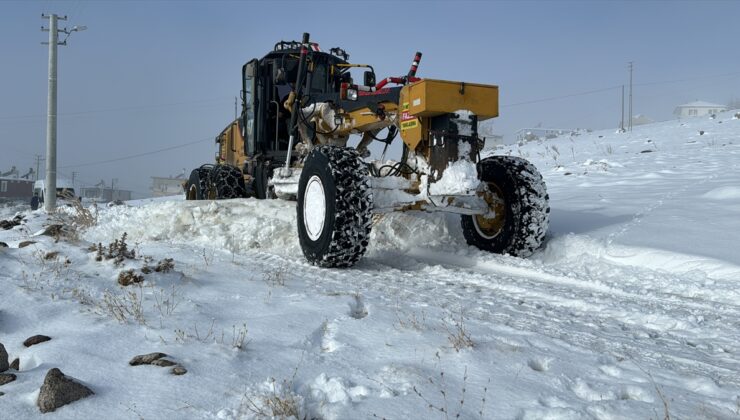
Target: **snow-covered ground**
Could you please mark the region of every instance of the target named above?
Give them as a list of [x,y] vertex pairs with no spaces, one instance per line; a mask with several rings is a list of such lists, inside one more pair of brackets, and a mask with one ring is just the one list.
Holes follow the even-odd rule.
[[[211,202],[153,200],[100,209],[99,221],[74,241],[31,235],[47,223],[44,213],[0,207],[0,220],[22,211],[28,223],[0,234],[10,248],[0,249],[0,340],[13,358],[21,357],[17,381],[0,387],[1,418],[41,417],[34,402],[46,371],[55,366],[89,386],[96,394],[44,416],[58,418],[262,418],[280,408],[295,409],[300,419],[431,418],[537,419],[740,418],[740,121],[725,112],[714,119],[700,118],[635,127],[633,133],[598,132],[497,151],[527,157],[543,172],[552,202],[551,232],[545,247],[528,260],[488,254],[465,245],[456,215],[389,214],[376,222],[368,255],[353,269],[320,269],[304,262],[296,236],[294,202],[246,200]],[[172,376],[166,368],[127,365],[133,355],[161,350],[189,370],[184,376]],[[91,244],[108,245],[125,232],[137,259],[96,261]],[[116,281],[121,270],[151,265],[173,257],[173,271],[144,273],[144,283],[123,288]],[[37,333],[52,336],[50,341],[25,349],[22,340]],[[18,249],[20,241],[37,241]]]

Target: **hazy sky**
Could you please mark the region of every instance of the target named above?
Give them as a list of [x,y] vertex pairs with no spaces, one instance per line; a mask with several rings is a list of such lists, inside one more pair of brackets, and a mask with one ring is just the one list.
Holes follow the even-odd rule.
[[[627,61],[634,61],[634,114],[644,114],[656,120],[670,119],[675,105],[699,99],[723,104],[740,97],[740,1],[586,1],[492,2],[340,1],[311,1],[301,2],[93,1],[0,1],[0,171],[15,165],[23,172],[35,164],[35,154],[45,155],[45,121],[47,90],[47,47],[39,44],[49,36],[38,29],[49,22],[40,18],[42,12],[70,16],[61,26],[87,25],[88,31],[72,34],[67,46],[59,47],[59,173],[90,183],[118,178],[120,186],[146,195],[152,176],[169,176],[213,160],[215,149],[214,138],[234,116],[234,96],[239,93],[241,65],[250,59],[263,56],[279,40],[298,39],[306,31],[326,49],[339,45],[350,53],[352,62],[373,64],[379,77],[405,74],[415,51],[424,52],[418,76],[500,85],[501,116],[496,120],[496,130],[511,140],[516,129],[538,125],[559,128],[617,128],[620,114],[620,85],[628,82]],[[100,162],[187,144],[192,144],[159,153],[107,163]],[[594,91],[599,92],[534,103],[521,103]]]

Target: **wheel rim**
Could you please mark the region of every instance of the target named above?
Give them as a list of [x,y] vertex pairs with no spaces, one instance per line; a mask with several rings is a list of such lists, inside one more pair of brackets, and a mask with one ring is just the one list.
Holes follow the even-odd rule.
[[195,185],[191,185],[189,191],[188,189],[187,199],[190,200],[196,200],[197,198],[197,189]]
[[306,186],[303,203],[303,221],[308,237],[313,241],[318,240],[323,231],[326,215],[326,205],[324,188],[320,179],[317,175],[313,175],[309,180]]
[[506,216],[506,207],[502,192],[495,183],[486,183],[487,187],[482,196],[488,205],[490,210],[494,213],[494,217],[486,217],[488,214],[480,215],[473,216],[473,224],[478,234],[485,239],[492,239],[499,235],[505,226]]

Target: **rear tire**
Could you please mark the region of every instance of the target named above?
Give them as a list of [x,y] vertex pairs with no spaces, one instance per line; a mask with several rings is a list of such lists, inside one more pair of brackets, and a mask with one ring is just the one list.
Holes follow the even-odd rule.
[[372,191],[369,183],[367,167],[355,150],[332,146],[320,146],[314,148],[306,158],[299,182],[297,205],[297,220],[299,239],[304,255],[310,263],[323,267],[351,267],[364,255],[368,244],[372,223]]
[[186,184],[185,189],[186,200],[195,200],[216,199],[216,192],[214,187],[210,181],[210,174],[213,167],[209,165],[207,166],[204,165],[191,171],[190,176]]
[[217,199],[245,198],[247,194],[244,178],[240,169],[230,165],[225,165],[221,164],[214,167],[210,174],[210,179],[216,190],[216,195]]
[[477,165],[479,179],[486,184],[486,197],[495,216],[489,218],[484,215],[462,216],[461,221],[463,233],[468,244],[490,252],[505,254],[521,257],[528,257],[542,245],[549,226],[549,197],[542,176],[533,165],[524,159],[510,156],[493,156],[482,160]]

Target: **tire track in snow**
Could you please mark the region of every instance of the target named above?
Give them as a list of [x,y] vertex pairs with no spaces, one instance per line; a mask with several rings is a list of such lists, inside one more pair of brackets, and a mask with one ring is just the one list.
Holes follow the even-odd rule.
[[[544,335],[583,349],[599,349],[617,354],[627,354],[648,364],[655,363],[686,374],[720,377],[738,386],[740,382],[734,376],[740,365],[731,355],[737,352],[736,343],[726,341],[702,347],[702,338],[687,336],[680,331],[659,333],[653,329],[645,329],[636,322],[644,316],[641,312],[642,306],[631,301],[636,295],[628,295],[626,300],[612,294],[587,292],[579,294],[574,289],[545,287],[546,284],[524,277],[500,276],[486,276],[468,270],[461,276],[459,271],[436,266],[434,276],[425,276],[425,283],[434,282],[435,286],[424,287],[418,282],[411,282],[411,287],[403,288],[396,280],[392,286],[385,284],[378,289],[387,290],[388,286],[407,293],[403,298],[429,303],[440,303],[440,288],[445,296],[441,303],[450,305],[454,302],[478,301],[486,310],[468,313],[483,322],[499,322],[520,331],[526,331],[536,335]],[[692,315],[692,311],[676,306],[666,309],[650,305],[651,315],[666,318],[661,321],[682,324],[681,318]],[[733,326],[725,326],[720,318],[711,323],[703,322],[701,331],[719,332],[706,338],[718,341],[717,337],[730,334],[722,334],[722,330],[732,330]],[[407,277],[416,277],[421,273],[396,271],[391,274],[397,281]],[[697,351],[707,358],[717,360],[715,365],[695,363]],[[627,322],[619,318],[624,316],[623,306],[631,307],[635,318]],[[368,283],[378,282],[378,276],[372,276]],[[652,356],[642,354],[652,348]],[[668,314],[678,312],[679,317]],[[675,356],[665,356],[666,352]]]

